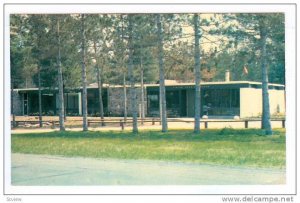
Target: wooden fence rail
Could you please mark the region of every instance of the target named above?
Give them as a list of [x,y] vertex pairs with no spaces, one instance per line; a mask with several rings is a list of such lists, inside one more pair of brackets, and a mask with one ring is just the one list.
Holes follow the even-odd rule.
[[[128,124],[132,124],[133,121],[131,117],[125,120],[120,118],[116,119],[112,118],[114,119],[93,120],[88,120],[88,126],[91,126],[91,124],[102,124],[103,127],[107,124],[118,124],[121,128],[123,131],[127,123]],[[261,122],[261,120],[257,119],[249,119],[245,120],[200,120],[200,123],[204,123],[204,128],[208,130],[209,123],[244,123],[244,128],[248,128],[250,122]],[[14,127],[18,127],[21,124],[25,125],[28,124],[32,125],[33,124],[39,124],[39,121],[38,121],[17,120],[19,121],[11,121],[11,125]],[[142,123],[152,123],[150,124],[154,125],[157,123],[161,124],[161,120],[158,118],[150,118],[140,119],[139,117],[138,122]],[[194,120],[177,119],[175,118],[173,119],[168,119],[169,124],[170,123],[179,122],[190,123],[194,123]],[[59,125],[59,121],[41,121],[45,124],[46,123],[53,128],[54,128]],[[280,121],[282,122],[281,126],[283,127],[281,128],[285,128],[285,119],[273,119],[270,121]]]

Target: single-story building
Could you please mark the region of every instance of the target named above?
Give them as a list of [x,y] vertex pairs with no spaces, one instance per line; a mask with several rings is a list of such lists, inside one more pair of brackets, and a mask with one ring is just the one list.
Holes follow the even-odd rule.
[[[240,118],[260,116],[262,111],[262,86],[260,82],[240,81],[226,81],[222,82],[201,82],[201,115],[208,115],[208,117],[228,117],[239,116]],[[166,82],[166,101],[168,117],[194,117],[195,95],[195,83],[170,83]],[[18,115],[38,115],[38,88],[25,88],[23,89],[14,89],[13,96],[14,114]],[[124,90],[123,86],[111,86],[107,84],[103,86],[102,96],[105,116],[123,116],[124,112]],[[144,100],[145,104],[144,115],[148,117],[158,117],[160,112],[159,101],[159,84],[146,84],[144,87]],[[285,114],[285,86],[278,84],[269,84],[269,88],[270,108],[271,114]],[[66,90],[64,94],[65,102],[66,114],[70,116],[82,115],[82,88],[76,88],[78,89]],[[45,115],[58,115],[58,89],[42,89],[42,110]],[[88,114],[94,116],[99,115],[99,110],[98,87],[94,84],[87,87],[88,96]],[[141,105],[141,86],[136,85],[137,95],[137,103]],[[127,105],[128,115],[130,115],[130,100],[129,87],[127,87]]]

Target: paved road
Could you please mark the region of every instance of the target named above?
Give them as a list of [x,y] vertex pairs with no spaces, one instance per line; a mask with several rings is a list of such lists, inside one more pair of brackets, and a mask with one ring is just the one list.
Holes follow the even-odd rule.
[[65,185],[135,185],[209,185],[213,184],[217,185],[250,184],[285,184],[285,170],[257,169],[228,167],[209,165],[183,163],[141,160],[96,159],[88,158],[70,158],[59,156],[40,155],[18,154],[12,154],[12,185]]

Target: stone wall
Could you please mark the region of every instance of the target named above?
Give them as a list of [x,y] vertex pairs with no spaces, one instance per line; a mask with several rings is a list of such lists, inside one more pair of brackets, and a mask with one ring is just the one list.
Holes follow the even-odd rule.
[[[123,87],[109,87],[108,90],[108,108],[109,116],[123,116],[124,114],[124,91]],[[130,116],[132,115],[131,106],[131,101],[130,88],[128,87],[126,88],[127,98],[127,115]],[[140,116],[141,96],[141,88],[137,86],[136,90],[137,102],[137,107],[138,116]],[[147,113],[147,97],[146,88],[144,88],[144,98],[145,104],[144,113],[145,117]]]
[[12,94],[12,104],[10,105],[14,105],[10,107],[13,107],[14,113],[16,115],[23,115],[23,104],[22,100],[23,100],[22,94],[19,94],[18,91],[13,91]]

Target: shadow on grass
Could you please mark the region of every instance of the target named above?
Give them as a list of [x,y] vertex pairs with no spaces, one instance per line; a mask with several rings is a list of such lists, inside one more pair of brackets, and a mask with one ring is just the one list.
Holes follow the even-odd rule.
[[285,143],[285,129],[275,129],[273,135],[269,136],[263,135],[262,130],[258,129],[237,129],[225,128],[223,129],[208,129],[202,130],[200,134],[196,134],[191,131],[183,130],[170,130],[169,132],[165,133],[156,130],[142,131],[137,134],[133,134],[132,132],[128,131],[119,132],[113,131],[109,131],[103,132],[99,131],[77,132],[70,131],[60,132],[35,133],[19,134],[13,134],[14,137],[43,138],[69,138],[73,139],[80,138],[93,139],[100,138],[113,139],[136,140],[154,140],[177,141],[218,141],[225,141],[227,140],[239,142],[264,141],[268,140],[269,141],[280,143]]

